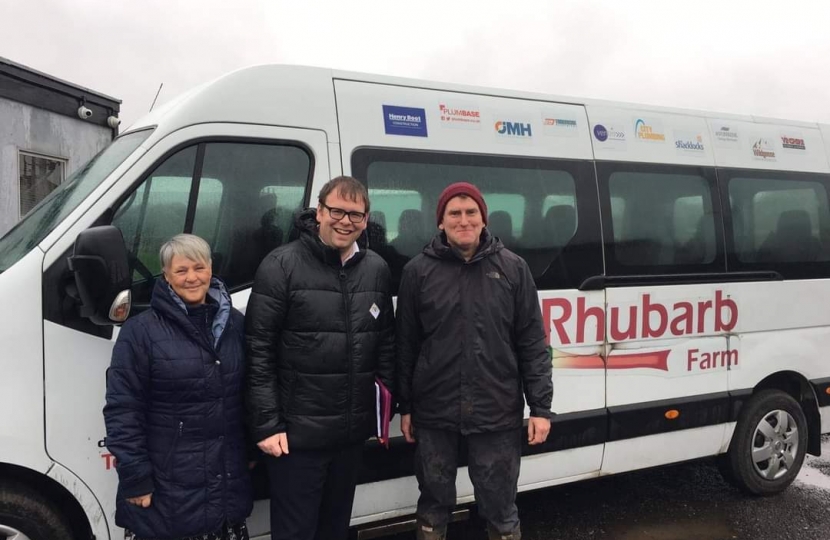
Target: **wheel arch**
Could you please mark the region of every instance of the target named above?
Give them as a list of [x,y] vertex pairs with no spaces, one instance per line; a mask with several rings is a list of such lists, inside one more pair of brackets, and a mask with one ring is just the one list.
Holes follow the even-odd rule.
[[67,519],[71,525],[73,537],[80,539],[93,539],[92,529],[86,514],[79,502],[63,485],[44,474],[24,467],[7,463],[0,463],[0,482],[7,482],[18,483],[33,488],[54,504]]
[[794,371],[781,371],[770,375],[759,382],[753,389],[753,395],[763,390],[770,389],[780,390],[788,394],[799,403],[806,417],[808,426],[808,436],[807,453],[816,456],[821,456],[821,421],[817,398],[814,388],[804,376]]

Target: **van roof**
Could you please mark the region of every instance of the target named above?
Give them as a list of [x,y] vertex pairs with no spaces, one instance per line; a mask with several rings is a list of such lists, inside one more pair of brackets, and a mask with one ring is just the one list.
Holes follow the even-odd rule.
[[333,80],[348,80],[404,87],[428,89],[479,95],[569,104],[643,110],[700,117],[738,120],[756,123],[809,128],[819,128],[817,123],[729,113],[666,107],[561,96],[539,93],[481,87],[314,67],[276,64],[247,67],[227,74],[192,89],[178,96],[139,120],[126,131],[131,131],[151,126],[162,128],[163,133],[154,134],[154,138],[190,125],[212,122],[227,122],[304,127],[324,130],[332,137],[337,137],[336,112],[332,88]]

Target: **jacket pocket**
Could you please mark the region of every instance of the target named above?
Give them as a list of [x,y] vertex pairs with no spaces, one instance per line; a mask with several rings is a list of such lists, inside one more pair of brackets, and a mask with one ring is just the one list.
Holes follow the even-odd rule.
[[420,396],[424,390],[425,375],[427,374],[430,362],[429,353],[429,345],[425,343],[422,348],[417,358],[413,371],[411,383],[411,398],[414,400]]

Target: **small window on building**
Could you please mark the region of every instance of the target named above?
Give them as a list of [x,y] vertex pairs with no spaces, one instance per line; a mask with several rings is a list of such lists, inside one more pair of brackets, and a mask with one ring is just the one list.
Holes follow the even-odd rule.
[[65,177],[66,167],[66,160],[34,154],[19,152],[19,182],[20,204],[19,212],[21,218],[30,211],[42,200],[62,183]]

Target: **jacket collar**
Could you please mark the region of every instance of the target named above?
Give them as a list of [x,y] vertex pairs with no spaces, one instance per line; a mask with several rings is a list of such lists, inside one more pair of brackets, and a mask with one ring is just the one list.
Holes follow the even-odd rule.
[[[163,277],[158,277],[156,281],[151,300],[151,307],[176,323],[183,328],[189,329],[193,327],[193,323],[189,320],[185,303],[173,290]],[[211,330],[213,335],[212,346],[216,347],[230,320],[232,305],[231,298],[223,281],[213,276],[207,295],[218,305],[218,310],[214,318]]]
[[489,232],[487,228],[484,228],[481,233],[480,242],[477,250],[470,261],[466,261],[459,250],[449,245],[445,232],[441,231],[435,235],[429,244],[424,248],[423,253],[427,256],[439,259],[456,261],[470,264],[478,262],[491,255],[496,253],[504,248],[503,243]]

